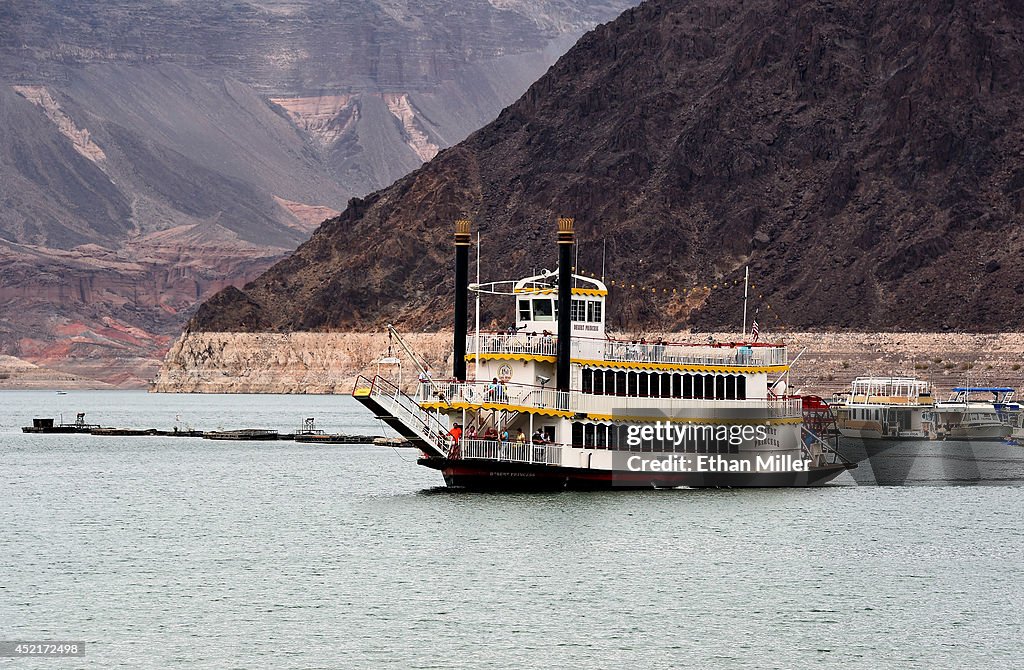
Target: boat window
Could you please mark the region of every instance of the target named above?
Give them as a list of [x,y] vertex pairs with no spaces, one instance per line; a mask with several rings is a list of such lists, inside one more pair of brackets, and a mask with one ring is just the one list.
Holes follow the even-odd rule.
[[736,399],[736,376],[730,375],[725,377],[725,398],[731,400]]
[[574,422],[572,425],[572,442],[573,446],[581,446],[583,443],[583,423]]
[[604,386],[604,376],[603,371],[599,370],[595,370],[593,378],[593,393],[599,395],[603,395],[605,391]]
[[601,315],[602,305],[600,301],[587,301],[587,320],[591,322],[601,322]]
[[519,305],[519,319],[522,321],[528,321],[532,320],[531,316],[530,303],[530,299],[521,299],[518,301]]
[[703,375],[693,375],[693,390],[692,397],[695,399],[704,399],[704,390]]
[[638,387],[637,376],[637,372],[628,372],[628,388],[627,395],[635,397],[637,394]]
[[581,383],[583,393],[592,393],[593,385],[593,373],[591,369],[584,369],[582,372],[582,385]]
[[594,446],[595,436],[595,426],[592,424],[584,424],[584,446],[590,447]]
[[605,394],[610,395],[614,395],[618,394],[615,383],[616,375],[614,371],[606,370],[604,373],[604,384]]
[[741,400],[745,400],[747,398],[746,385],[746,376],[742,375],[737,378],[737,399]]
[[553,301],[544,297],[543,299],[533,299],[533,312],[535,321],[550,321],[554,320],[554,314]]
[[639,390],[638,395],[641,397],[647,397],[649,394],[648,373],[639,373]]
[[686,399],[691,399],[694,397],[693,386],[693,376],[690,374],[684,374],[683,377],[683,388],[682,397]]
[[704,376],[704,399],[715,399],[714,390],[714,376],[709,374]]
[[571,320],[581,322],[586,320],[586,314],[585,301],[578,299],[572,299]]
[[607,427],[602,424],[595,427],[595,447],[600,448],[607,448]]
[[672,373],[663,373],[661,376],[661,396],[666,398],[673,397],[672,388]]
[[677,398],[682,398],[682,375],[679,373],[674,373],[672,376],[672,397]]
[[726,399],[725,386],[725,375],[715,375],[715,399]]

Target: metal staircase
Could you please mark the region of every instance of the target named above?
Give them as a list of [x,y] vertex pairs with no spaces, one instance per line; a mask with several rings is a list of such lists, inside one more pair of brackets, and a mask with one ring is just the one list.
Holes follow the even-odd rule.
[[375,413],[375,415],[424,452],[429,458],[448,458],[452,445],[452,441],[447,428],[437,417],[421,407],[410,397],[394,384],[378,375],[371,380],[361,376],[356,380],[353,396],[356,400]]

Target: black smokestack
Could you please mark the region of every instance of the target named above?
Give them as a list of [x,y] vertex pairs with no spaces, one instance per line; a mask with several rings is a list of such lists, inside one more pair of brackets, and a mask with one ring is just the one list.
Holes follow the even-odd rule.
[[455,236],[456,259],[455,268],[455,306],[453,343],[454,347],[453,377],[457,380],[466,381],[466,335],[468,315],[468,268],[471,222],[467,220],[456,220]]
[[558,318],[556,371],[558,391],[569,391],[571,354],[571,321],[572,279],[573,270],[572,263],[574,241],[574,218],[558,218],[559,269],[558,284]]

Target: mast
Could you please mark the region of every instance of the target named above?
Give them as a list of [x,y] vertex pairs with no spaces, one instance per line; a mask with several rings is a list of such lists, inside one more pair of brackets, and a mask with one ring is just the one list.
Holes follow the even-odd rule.
[[606,263],[607,240],[606,237],[603,241],[602,256],[601,279],[602,283],[605,283]]
[[746,340],[747,334],[747,309],[748,297],[749,275],[749,266],[746,266],[745,271],[743,305],[743,339]]
[[480,335],[481,303],[480,286],[480,269],[481,265],[480,250],[480,233],[478,230],[477,237],[476,279],[476,302],[475,334],[476,338],[474,380],[479,379],[480,355],[481,344]]

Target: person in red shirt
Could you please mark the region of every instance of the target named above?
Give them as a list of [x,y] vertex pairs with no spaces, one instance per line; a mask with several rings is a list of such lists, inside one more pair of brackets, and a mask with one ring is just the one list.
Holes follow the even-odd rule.
[[460,449],[459,444],[463,431],[461,425],[457,423],[454,423],[448,434],[452,437],[453,443],[449,453],[449,458],[460,458]]

